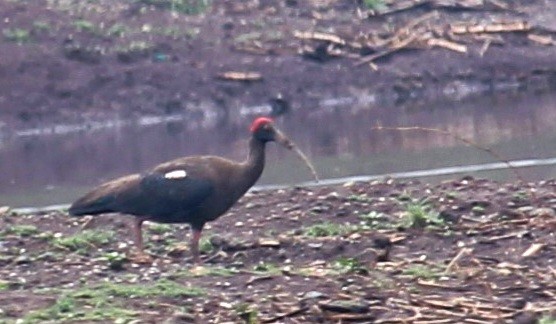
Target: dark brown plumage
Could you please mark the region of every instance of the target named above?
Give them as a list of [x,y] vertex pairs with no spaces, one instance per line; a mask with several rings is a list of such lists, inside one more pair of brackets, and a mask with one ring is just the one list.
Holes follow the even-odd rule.
[[265,144],[270,141],[275,141],[290,149],[294,148],[293,144],[278,130],[274,126],[271,119],[262,117],[257,119],[252,124],[248,158],[240,163],[213,156],[184,157],[158,165],[146,173],[128,175],[103,184],[86,194],[71,205],[69,213],[75,216],[116,212],[135,216],[134,238],[137,249],[143,252],[141,225],[146,220],[165,223],[190,223],[193,232],[191,246],[195,262],[199,262],[198,243],[205,222],[214,220],[223,214],[255,183],[262,173],[265,162]]

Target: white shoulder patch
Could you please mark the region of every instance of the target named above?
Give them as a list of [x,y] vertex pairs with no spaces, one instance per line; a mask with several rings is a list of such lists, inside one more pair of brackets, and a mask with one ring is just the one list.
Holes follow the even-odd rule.
[[187,172],[184,170],[173,170],[175,171],[171,171],[164,174],[164,177],[167,179],[182,179],[186,177],[187,176]]

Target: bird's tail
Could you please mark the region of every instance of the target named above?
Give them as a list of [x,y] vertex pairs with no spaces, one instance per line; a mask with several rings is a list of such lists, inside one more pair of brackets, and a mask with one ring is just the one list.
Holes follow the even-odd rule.
[[69,209],[69,214],[74,216],[91,215],[113,212],[116,205],[118,205],[117,201],[121,199],[122,196],[126,197],[131,192],[133,193],[140,185],[141,178],[139,174],[132,174],[106,183],[94,189],[80,198],[71,205]]

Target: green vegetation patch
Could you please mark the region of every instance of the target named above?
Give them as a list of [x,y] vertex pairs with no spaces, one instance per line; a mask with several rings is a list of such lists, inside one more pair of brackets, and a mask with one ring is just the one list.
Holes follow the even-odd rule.
[[254,271],[259,274],[264,275],[277,275],[282,274],[282,270],[279,266],[275,264],[267,263],[261,261],[256,265],[253,268]]
[[31,36],[30,31],[25,29],[19,28],[8,28],[3,30],[3,35],[6,40],[20,44],[26,43],[31,41]]
[[541,324],[556,324],[556,317],[548,316],[543,316],[539,321],[538,323]]
[[53,243],[55,246],[70,250],[71,251],[79,253],[84,253],[91,248],[96,248],[97,246],[106,244],[110,242],[110,238],[114,236],[114,233],[111,231],[105,231],[86,230],[68,237],[63,237],[54,239]]
[[338,270],[341,273],[347,273],[368,274],[369,270],[358,260],[354,258],[348,258],[342,257],[335,261],[334,266],[334,268]]
[[164,234],[172,231],[172,226],[171,226],[167,224],[161,224],[155,223],[149,225],[148,230],[150,233],[157,234]]
[[445,222],[440,216],[439,212],[435,210],[427,203],[423,201],[412,201],[406,204],[403,218],[401,221],[400,226],[407,228],[423,228],[427,226],[445,226]]
[[177,12],[190,15],[195,15],[203,13],[210,9],[212,1],[210,0],[136,0],[136,2],[162,9],[169,10],[173,12]]
[[440,277],[442,273],[442,269],[438,267],[431,265],[426,265],[419,264],[415,265],[411,265],[402,271],[402,274],[410,276],[415,278],[428,279],[434,279]]
[[385,214],[374,211],[372,211],[366,214],[362,214],[358,215],[358,216],[361,221],[360,225],[361,229],[387,229],[391,228],[395,226]]
[[304,235],[312,237],[327,237],[334,236],[343,235],[354,229],[349,225],[340,224],[329,222],[323,222],[319,223],[307,227],[303,230]]
[[38,234],[39,232],[38,228],[34,225],[14,225],[8,227],[0,233],[3,235],[14,235],[24,237],[29,237],[33,235]]
[[205,265],[200,267],[196,267],[189,269],[180,271],[175,274],[174,277],[226,277],[236,275],[238,272],[238,270],[226,268],[218,266],[213,266]]
[[200,296],[205,293],[200,288],[192,287],[187,287],[173,281],[165,279],[161,279],[154,283],[150,284],[132,284],[114,283],[106,282],[101,284],[83,288],[72,291],[57,291],[60,296],[52,306],[31,312],[23,319],[23,323],[34,323],[44,321],[108,321],[126,322],[136,317],[139,312],[134,310],[126,309],[123,305],[117,298],[129,299],[129,298],[188,297]]
[[132,298],[155,297],[190,297],[203,295],[204,293],[202,289],[193,287],[186,287],[174,281],[166,279],[161,279],[152,284],[133,284],[111,283],[107,282],[93,287],[83,289],[73,293],[73,297],[78,298],[88,298],[92,300],[101,298],[114,297]]

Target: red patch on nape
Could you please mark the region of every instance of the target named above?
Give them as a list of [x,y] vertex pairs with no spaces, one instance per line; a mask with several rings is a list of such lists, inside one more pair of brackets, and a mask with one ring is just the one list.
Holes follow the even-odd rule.
[[262,126],[266,124],[273,123],[273,121],[271,118],[265,117],[260,117],[256,119],[255,119],[251,125],[250,130],[252,133],[256,131]]

